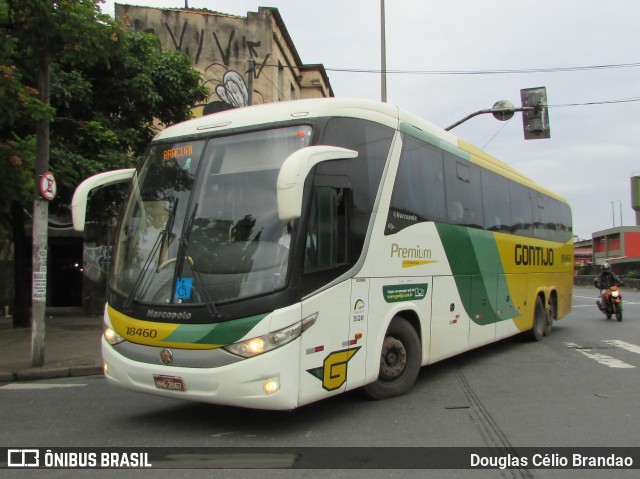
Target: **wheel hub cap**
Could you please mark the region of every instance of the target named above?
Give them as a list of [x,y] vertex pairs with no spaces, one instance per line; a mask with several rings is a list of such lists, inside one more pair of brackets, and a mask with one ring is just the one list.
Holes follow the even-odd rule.
[[401,375],[405,368],[407,363],[407,355],[406,350],[402,342],[397,339],[389,337],[384,340],[381,358],[381,364],[380,375],[381,379],[388,380],[393,379]]

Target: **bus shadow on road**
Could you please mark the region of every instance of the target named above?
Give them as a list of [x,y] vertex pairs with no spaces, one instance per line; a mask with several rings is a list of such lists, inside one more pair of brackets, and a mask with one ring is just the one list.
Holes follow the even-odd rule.
[[478,348],[422,368],[413,389],[405,396],[379,401],[370,399],[361,388],[289,411],[258,410],[191,402],[178,402],[169,399],[157,398],[158,405],[144,414],[132,415],[120,418],[125,423],[151,429],[160,434],[178,429],[189,432],[201,438],[204,433],[212,445],[221,444],[232,445],[241,439],[242,445],[263,444],[264,439],[290,441],[292,437],[306,438],[311,430],[321,429],[330,417],[329,423],[342,419],[352,421],[383,417],[406,403],[433,400],[443,393],[449,378],[462,372],[469,366],[477,367],[485,364],[488,368],[493,363],[503,361],[516,350],[521,350],[522,354],[528,354],[537,348],[562,342],[570,333],[570,329],[557,324],[550,337],[540,342],[532,342],[520,335]]

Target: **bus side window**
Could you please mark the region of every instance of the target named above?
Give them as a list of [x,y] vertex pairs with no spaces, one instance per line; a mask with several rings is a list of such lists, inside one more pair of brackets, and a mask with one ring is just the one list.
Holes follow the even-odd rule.
[[334,279],[347,270],[351,265],[349,250],[350,237],[348,225],[348,209],[350,190],[326,186],[314,186],[311,209],[306,238],[305,246],[303,276],[303,291],[310,292]]
[[307,235],[305,253],[305,263],[304,272],[311,272],[333,268],[347,262],[346,206],[345,195],[345,190],[341,188],[325,187],[315,187]]
[[448,221],[452,223],[477,228],[484,228],[482,195],[480,181],[480,167],[469,162],[464,163],[454,155],[445,152],[444,157]]

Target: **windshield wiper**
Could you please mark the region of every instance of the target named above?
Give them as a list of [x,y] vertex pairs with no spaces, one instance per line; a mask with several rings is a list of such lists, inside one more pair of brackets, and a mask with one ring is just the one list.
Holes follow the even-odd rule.
[[[179,243],[177,257],[179,260],[174,275],[171,296],[172,305],[175,297],[178,279],[182,277],[186,255],[194,222],[198,208],[198,203],[196,203]],[[195,280],[200,287],[200,291],[209,312],[212,317],[216,320],[221,320],[225,318],[225,315],[219,312],[210,296],[200,273],[196,268],[192,260],[191,267]]]
[[136,294],[140,288],[153,260],[163,244],[167,246],[171,243],[175,236],[171,231],[172,230],[175,219],[179,198],[175,198],[172,210],[171,210],[164,229],[160,231],[153,245],[151,250],[147,256],[140,272],[134,283],[133,287],[126,300],[124,306],[124,311],[129,311]]

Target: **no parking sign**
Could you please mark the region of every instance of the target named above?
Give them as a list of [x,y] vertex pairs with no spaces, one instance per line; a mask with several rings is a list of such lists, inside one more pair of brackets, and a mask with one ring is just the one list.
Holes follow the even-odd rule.
[[39,183],[40,191],[43,198],[49,201],[53,200],[55,198],[57,191],[57,187],[55,179],[53,173],[48,171],[41,175]]

